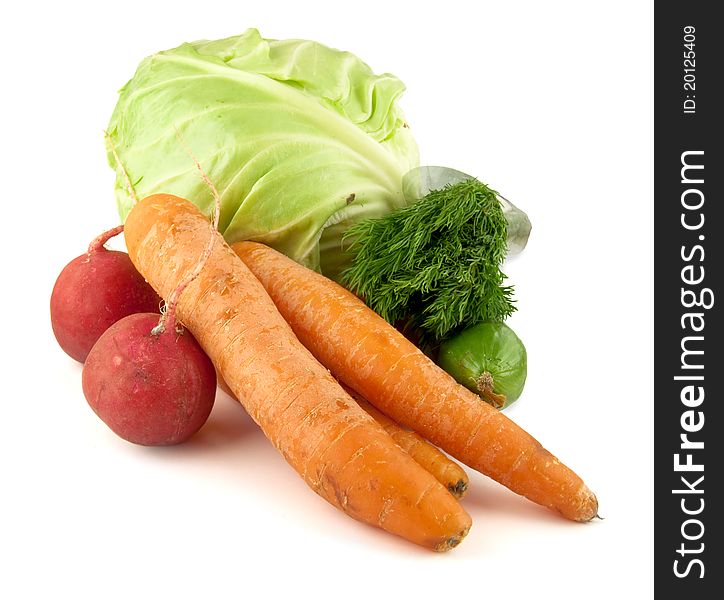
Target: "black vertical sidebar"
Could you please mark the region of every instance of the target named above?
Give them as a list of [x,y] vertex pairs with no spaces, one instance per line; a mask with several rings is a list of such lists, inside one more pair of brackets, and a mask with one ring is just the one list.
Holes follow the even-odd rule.
[[721,530],[722,482],[724,423],[722,419],[724,359],[720,304],[724,304],[721,273],[724,268],[724,187],[724,156],[721,148],[724,138],[720,115],[724,107],[721,80],[724,76],[724,37],[721,33],[721,22],[715,14],[718,2],[689,1],[656,3],[654,35],[655,101],[654,236],[655,252],[654,361],[655,395],[655,557],[654,568],[656,597],[720,598],[724,592],[724,537]]

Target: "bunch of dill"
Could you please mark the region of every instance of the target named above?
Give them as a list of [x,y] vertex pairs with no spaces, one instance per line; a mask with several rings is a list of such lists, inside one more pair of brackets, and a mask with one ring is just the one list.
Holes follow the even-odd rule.
[[485,320],[503,320],[515,310],[512,297],[512,287],[503,285],[506,276],[500,269],[506,253],[507,224],[495,191],[476,179],[469,179],[432,192],[414,204],[380,218],[363,221],[353,226],[344,236],[350,240],[349,250],[353,256],[352,265],[342,275],[343,284],[363,298],[368,305],[390,323],[403,323],[418,335],[423,346],[433,347],[457,332]]

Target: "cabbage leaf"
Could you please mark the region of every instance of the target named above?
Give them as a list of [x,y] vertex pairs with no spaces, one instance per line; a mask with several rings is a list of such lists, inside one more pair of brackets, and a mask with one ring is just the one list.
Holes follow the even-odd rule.
[[[408,204],[402,191],[402,176],[418,164],[417,147],[397,102],[405,86],[391,74],[376,75],[354,54],[335,50],[312,41],[265,39],[253,28],[241,35],[214,41],[188,43],[143,59],[132,79],[121,90],[107,132],[140,198],[153,193],[174,193],[193,202],[208,215],[214,202],[185,146],[190,149],[221,194],[220,230],[229,243],[247,239],[266,243],[299,262],[335,277],[347,260],[341,252],[342,236],[349,226],[365,218],[381,216]],[[108,160],[116,172],[115,195],[121,217],[124,221],[132,206],[124,176],[109,147]]]

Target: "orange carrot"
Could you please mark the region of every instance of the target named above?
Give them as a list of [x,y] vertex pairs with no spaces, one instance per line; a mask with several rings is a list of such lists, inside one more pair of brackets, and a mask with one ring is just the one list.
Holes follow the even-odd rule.
[[238,401],[235,397],[233,392],[226,382],[223,379],[217,368],[217,384],[220,389],[230,396]]
[[[386,415],[380,412],[350,388],[342,384],[342,388],[353,398],[358,405],[362,408],[379,423],[395,442],[421,466],[446,487],[455,498],[462,498],[465,494],[469,485],[469,480],[464,470],[433,445],[428,442],[415,432],[402,427]],[[221,376],[217,373],[217,384],[224,392],[234,398],[234,394]]]
[[134,206],[125,223],[126,244],[134,265],[164,298],[198,265],[198,259],[214,234],[215,238],[210,254],[198,276],[178,298],[177,315],[193,333],[237,398],[289,463],[315,492],[350,516],[436,550],[446,550],[458,544],[470,528],[470,518],[451,494],[393,442],[389,435],[355,403],[323,366],[301,345],[257,279],[217,233],[211,233],[207,219],[190,202],[174,196],[160,194],[146,198]]
[[404,450],[419,464],[429,472],[457,498],[462,498],[467,491],[469,484],[469,478],[463,469],[456,463],[450,459],[446,455],[415,432],[401,426],[389,417],[377,409],[352,390],[343,386],[357,403],[377,421],[400,447]]
[[278,252],[258,243],[242,242],[232,247],[260,280],[300,340],[332,373],[397,422],[416,431],[462,462],[480,471],[535,502],[553,509],[570,519],[586,522],[597,515],[598,504],[595,496],[577,475],[546,450],[532,437],[503,414],[460,385],[403,336],[350,292],[319,274],[299,265]]

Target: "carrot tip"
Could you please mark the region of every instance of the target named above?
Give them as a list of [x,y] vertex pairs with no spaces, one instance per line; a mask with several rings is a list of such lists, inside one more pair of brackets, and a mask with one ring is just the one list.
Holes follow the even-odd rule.
[[468,489],[468,482],[461,479],[454,484],[448,485],[448,489],[452,495],[458,498],[462,498],[466,493]]
[[436,546],[435,546],[434,550],[437,552],[445,552],[450,550],[460,544],[460,543],[465,537],[469,531],[470,527],[467,528],[445,540]]
[[584,485],[581,491],[581,495],[583,499],[581,503],[581,509],[578,518],[574,519],[582,522],[588,522],[595,518],[600,518],[598,514],[598,501],[596,496],[588,487]]

